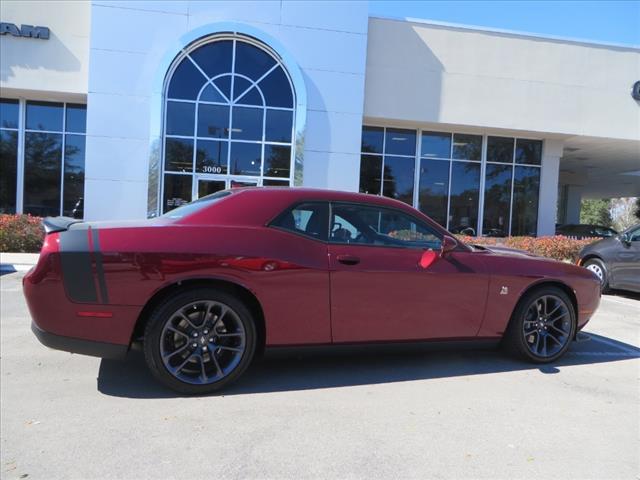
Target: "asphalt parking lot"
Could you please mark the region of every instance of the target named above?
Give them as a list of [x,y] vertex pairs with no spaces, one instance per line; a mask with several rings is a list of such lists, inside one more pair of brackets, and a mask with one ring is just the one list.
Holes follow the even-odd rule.
[[583,478],[640,479],[640,295],[607,295],[586,330],[592,340],[573,344],[568,354],[558,363],[540,368],[506,358],[498,351],[427,351],[423,348],[387,349],[325,353],[283,353],[266,357],[235,385],[219,396],[180,398],[159,386],[147,372],[141,354],[134,352],[125,361],[108,361],[50,350],[40,345],[30,331],[30,321],[21,291],[21,272],[1,275],[1,478],[275,478]]

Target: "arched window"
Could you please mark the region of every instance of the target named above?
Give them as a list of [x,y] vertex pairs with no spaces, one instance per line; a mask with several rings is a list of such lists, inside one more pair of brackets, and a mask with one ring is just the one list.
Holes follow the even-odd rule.
[[165,86],[165,109],[163,163],[162,210],[167,211],[189,201],[225,188],[248,185],[291,185],[293,180],[295,95],[289,76],[278,56],[267,47],[249,38],[237,36],[218,36],[196,43],[182,53],[172,64]]

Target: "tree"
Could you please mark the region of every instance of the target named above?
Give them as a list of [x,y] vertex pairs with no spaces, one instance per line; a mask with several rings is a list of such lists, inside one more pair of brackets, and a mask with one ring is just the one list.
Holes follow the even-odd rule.
[[635,214],[635,206],[638,200],[634,197],[628,197],[626,198],[622,198],[612,199],[611,204],[611,210],[613,221],[613,225],[616,230],[621,231],[635,224],[638,220]]
[[581,203],[580,220],[580,224],[593,224],[605,226],[611,226],[612,222],[611,214],[610,210],[611,206],[611,199],[583,199]]
[[636,198],[635,207],[636,207],[635,214],[636,218],[640,221],[640,197],[638,197]]

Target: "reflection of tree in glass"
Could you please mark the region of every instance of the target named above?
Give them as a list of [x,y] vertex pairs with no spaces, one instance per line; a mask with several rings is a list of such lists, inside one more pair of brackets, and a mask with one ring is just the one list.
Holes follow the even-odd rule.
[[17,172],[17,143],[18,131],[0,131],[0,213],[15,213],[16,192]]
[[389,197],[396,199],[398,199],[399,195],[397,191],[397,185],[396,180],[392,172],[392,170],[389,166],[385,165],[383,170],[384,188],[383,195]]
[[85,137],[76,135],[67,135],[65,141],[64,173],[63,210],[63,215],[70,216],[74,215],[73,211],[77,204],[79,209],[83,209],[82,203],[84,192],[85,164],[85,157],[84,153]]
[[62,134],[56,134],[33,132],[25,132],[25,155],[24,212],[42,216],[47,215],[59,215],[60,184],[61,166]]
[[167,139],[166,146],[166,169],[174,171],[192,172],[193,168],[193,145],[191,140],[186,141],[179,139]]
[[265,149],[265,153],[269,152],[269,156],[265,158],[265,166],[264,175],[272,177],[289,177],[291,158],[290,147],[272,145]]
[[539,187],[539,169],[534,167],[517,167],[515,177],[512,222],[512,235],[536,235],[537,231],[537,223]]
[[379,195],[380,193],[381,172],[382,162],[382,156],[363,155],[361,159],[360,184],[360,192],[365,193]]

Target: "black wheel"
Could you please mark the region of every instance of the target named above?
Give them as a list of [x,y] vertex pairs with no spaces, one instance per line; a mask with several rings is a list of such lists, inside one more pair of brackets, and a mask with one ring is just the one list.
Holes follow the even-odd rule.
[[229,293],[201,288],[197,288],[173,295],[157,307],[151,315],[145,329],[144,340],[145,359],[154,376],[171,389],[184,394],[204,394],[218,390],[238,378],[250,364],[256,348],[256,329],[251,313],[242,302]]
[[605,265],[603,261],[597,258],[590,258],[585,262],[583,266],[589,270],[596,274],[600,281],[601,287],[601,291],[604,292],[608,290],[608,273]]
[[550,286],[535,289],[524,295],[515,308],[504,338],[505,346],[520,357],[536,363],[546,363],[555,361],[565,353],[575,335],[576,329],[576,314],[572,303],[566,293],[557,287]]

